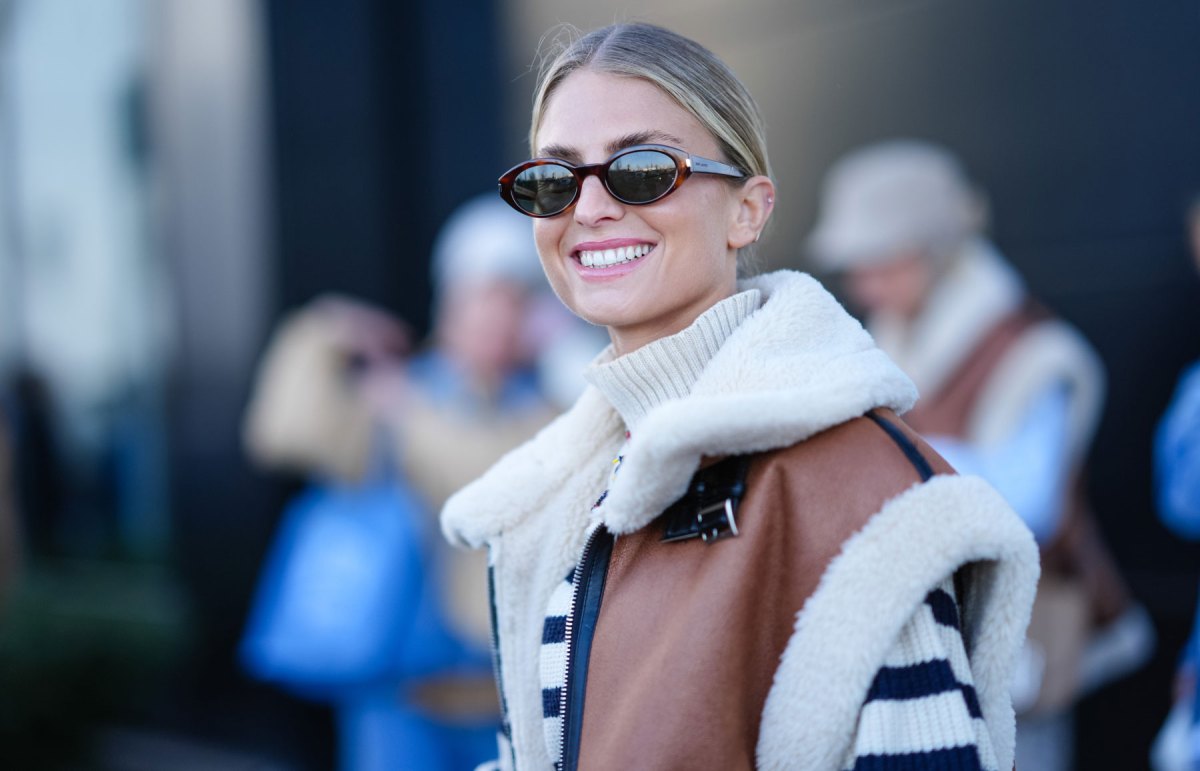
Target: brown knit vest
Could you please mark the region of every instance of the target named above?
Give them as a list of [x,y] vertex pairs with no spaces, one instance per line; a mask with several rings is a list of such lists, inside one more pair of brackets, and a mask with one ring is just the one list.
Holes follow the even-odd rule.
[[[1043,574],[1083,580],[1089,597],[1093,624],[1103,625],[1116,618],[1130,604],[1130,595],[1111,555],[1104,543],[1087,499],[1082,474],[1077,472],[1069,482],[1062,523],[1054,538],[1041,549]],[[920,433],[965,439],[969,421],[984,390],[998,365],[1018,340],[1035,326],[1051,318],[1049,313],[1036,304],[1030,303],[997,323],[940,389],[931,394],[924,394],[916,407],[905,416],[905,420]]]

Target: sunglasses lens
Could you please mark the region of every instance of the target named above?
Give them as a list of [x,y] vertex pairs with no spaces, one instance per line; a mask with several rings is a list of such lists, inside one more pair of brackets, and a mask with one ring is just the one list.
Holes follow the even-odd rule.
[[619,199],[627,203],[636,204],[648,203],[656,200],[667,194],[674,186],[678,172],[675,159],[665,153],[653,150],[642,150],[623,155],[613,161],[608,169],[607,180],[610,191]]
[[575,195],[577,187],[577,182],[571,170],[558,164],[543,164],[530,167],[519,173],[513,181],[512,190],[513,199],[526,213],[537,216],[548,216],[562,211],[569,206]]

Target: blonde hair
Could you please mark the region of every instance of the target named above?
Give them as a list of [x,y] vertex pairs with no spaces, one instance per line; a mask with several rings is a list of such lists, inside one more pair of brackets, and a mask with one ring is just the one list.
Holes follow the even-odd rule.
[[[765,137],[765,124],[758,106],[746,87],[716,55],[694,41],[664,28],[644,23],[621,23],[602,28],[580,36],[576,34],[557,44],[558,50],[541,71],[534,99],[529,139],[531,152],[536,153],[536,137],[549,100],[559,85],[573,72],[583,69],[645,80],[657,86],[697,119],[715,139],[726,161],[751,176],[771,176]],[[739,272],[748,273],[754,257],[754,245],[738,250]]]

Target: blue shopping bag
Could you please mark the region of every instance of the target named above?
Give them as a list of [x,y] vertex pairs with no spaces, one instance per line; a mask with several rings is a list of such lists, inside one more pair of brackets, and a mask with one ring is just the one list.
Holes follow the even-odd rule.
[[386,479],[354,486],[314,485],[289,504],[263,569],[239,652],[244,666],[256,676],[310,696],[335,696],[349,688],[383,680],[401,679],[420,670],[436,669],[442,626],[431,614],[436,610],[428,595],[421,523],[424,518],[423,502],[398,480]]

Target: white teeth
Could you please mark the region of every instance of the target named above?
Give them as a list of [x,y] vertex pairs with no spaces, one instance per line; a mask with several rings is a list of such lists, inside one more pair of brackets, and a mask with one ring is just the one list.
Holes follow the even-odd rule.
[[580,251],[579,256],[582,265],[586,267],[607,267],[632,261],[643,256],[653,249],[653,244],[640,244],[612,249],[596,251]]

